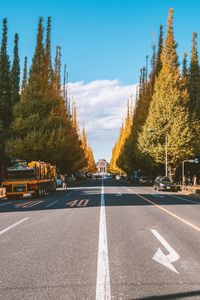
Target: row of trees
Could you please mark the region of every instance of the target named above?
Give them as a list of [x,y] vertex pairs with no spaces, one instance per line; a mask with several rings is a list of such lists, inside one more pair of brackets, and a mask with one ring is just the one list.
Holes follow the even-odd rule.
[[61,82],[61,47],[57,46],[54,62],[52,62],[51,51],[51,18],[48,17],[46,29],[46,35],[44,31],[43,18],[39,19],[36,45],[29,72],[27,68],[27,59],[25,57],[22,83],[20,89],[20,69],[18,49],[18,34],[15,35],[14,56],[12,66],[10,68],[10,61],[7,52],[7,20],[3,19],[3,30],[0,57],[0,145],[1,160],[0,164],[4,166],[10,158],[19,158],[27,160],[40,160],[50,162],[58,167],[63,172],[73,172],[87,167],[89,163],[86,152],[82,144],[77,123],[76,108],[74,104],[73,113],[70,113],[65,84],[63,86]]
[[187,54],[184,53],[182,68],[180,68],[177,52],[177,44],[174,37],[173,26],[173,11],[171,8],[169,12],[166,37],[163,44],[163,27],[160,26],[158,49],[153,45],[153,52],[151,64],[153,68],[148,76],[147,71],[147,66],[141,69],[139,88],[136,99],[136,103],[132,119],[132,124],[129,136],[122,143],[121,149],[117,156],[113,152],[114,158],[119,168],[128,173],[135,169],[141,169],[146,172],[156,173],[164,169],[166,139],[168,144],[168,152],[169,172],[173,172],[182,161],[187,158],[200,155],[200,71],[198,59],[197,42],[197,33],[193,33],[193,40],[190,63],[188,69],[187,58]]
[[132,123],[133,115],[133,110],[132,101],[128,100],[127,105],[127,112],[125,121],[126,122],[122,121],[122,125],[120,129],[120,133],[118,138],[112,150],[112,157],[110,163],[110,172],[114,173],[118,173],[120,174],[124,173],[124,168],[120,168],[118,165],[118,159],[123,149],[124,145],[124,144],[129,137],[131,132]]
[[91,147],[88,143],[87,135],[86,134],[85,129],[83,126],[82,135],[82,147],[84,151],[87,162],[87,164],[84,168],[83,171],[86,173],[93,173],[97,172],[97,169],[96,164],[94,158],[93,152]]

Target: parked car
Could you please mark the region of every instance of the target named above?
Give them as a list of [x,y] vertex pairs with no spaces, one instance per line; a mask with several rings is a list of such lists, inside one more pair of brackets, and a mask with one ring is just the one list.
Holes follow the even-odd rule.
[[59,188],[63,186],[63,182],[61,178],[57,178],[56,181],[56,187]]
[[162,190],[166,191],[167,190],[171,190],[171,191],[175,190],[175,185],[171,179],[167,177],[162,177],[161,176],[157,177],[154,181],[154,190],[158,190],[158,191]]
[[89,178],[94,178],[94,174],[92,173],[87,173],[86,177]]
[[121,177],[118,173],[115,177],[116,180],[120,180],[121,178]]
[[69,185],[74,185],[76,180],[74,175],[72,174],[65,174],[65,180],[67,184],[67,185],[71,186]]
[[151,185],[152,183],[152,179],[151,178],[147,176],[142,176],[144,177],[140,177],[139,180],[139,184],[147,185]]

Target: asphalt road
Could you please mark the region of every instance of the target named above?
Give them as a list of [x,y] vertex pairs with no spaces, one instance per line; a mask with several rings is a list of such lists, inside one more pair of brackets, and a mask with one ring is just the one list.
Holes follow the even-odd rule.
[[123,181],[104,180],[91,181],[79,187],[60,191],[40,199],[0,200],[0,299],[27,299],[46,300],[57,299],[81,300],[88,299],[95,300],[167,299],[200,299],[200,199],[169,192],[155,192],[152,187],[140,187],[132,186]]

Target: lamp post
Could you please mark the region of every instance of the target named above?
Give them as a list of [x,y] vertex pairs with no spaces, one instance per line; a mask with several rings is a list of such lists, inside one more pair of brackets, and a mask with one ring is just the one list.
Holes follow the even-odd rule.
[[[168,177],[168,137],[166,133],[165,136],[165,176]],[[149,132],[153,132],[154,130],[153,128],[149,128],[147,129]]]
[[199,163],[199,159],[197,158],[193,158],[195,159],[188,159],[183,161],[182,164],[182,186],[184,186],[185,180],[184,181],[185,167],[184,166],[185,162],[194,163]]
[[168,177],[168,138],[166,133],[165,138],[165,176]]

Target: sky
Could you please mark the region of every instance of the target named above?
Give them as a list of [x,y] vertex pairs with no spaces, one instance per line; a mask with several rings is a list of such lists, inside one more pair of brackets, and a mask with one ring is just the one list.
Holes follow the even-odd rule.
[[70,95],[76,100],[78,109],[78,118],[80,127],[84,124],[88,136],[88,140],[94,151],[95,159],[104,158],[110,161],[112,148],[117,138],[122,121],[125,115],[127,99],[132,93],[134,97],[140,69],[145,63],[145,55],[151,56],[152,34],[155,33],[155,38],[157,43],[159,25],[163,24],[165,34],[168,11],[170,7],[174,8],[174,24],[175,38],[178,43],[178,53],[181,62],[184,50],[190,53],[192,36],[193,31],[200,32],[200,0],[194,0],[85,0],[18,0],[0,1],[1,5],[0,18],[8,17],[8,49],[11,60],[13,45],[14,33],[18,32],[20,40],[19,44],[21,64],[22,66],[24,56],[28,56],[28,61],[30,65],[35,46],[36,32],[38,19],[41,15],[46,23],[47,16],[52,16],[52,52],[54,56],[56,45],[60,45],[62,49],[62,62],[68,66]]

